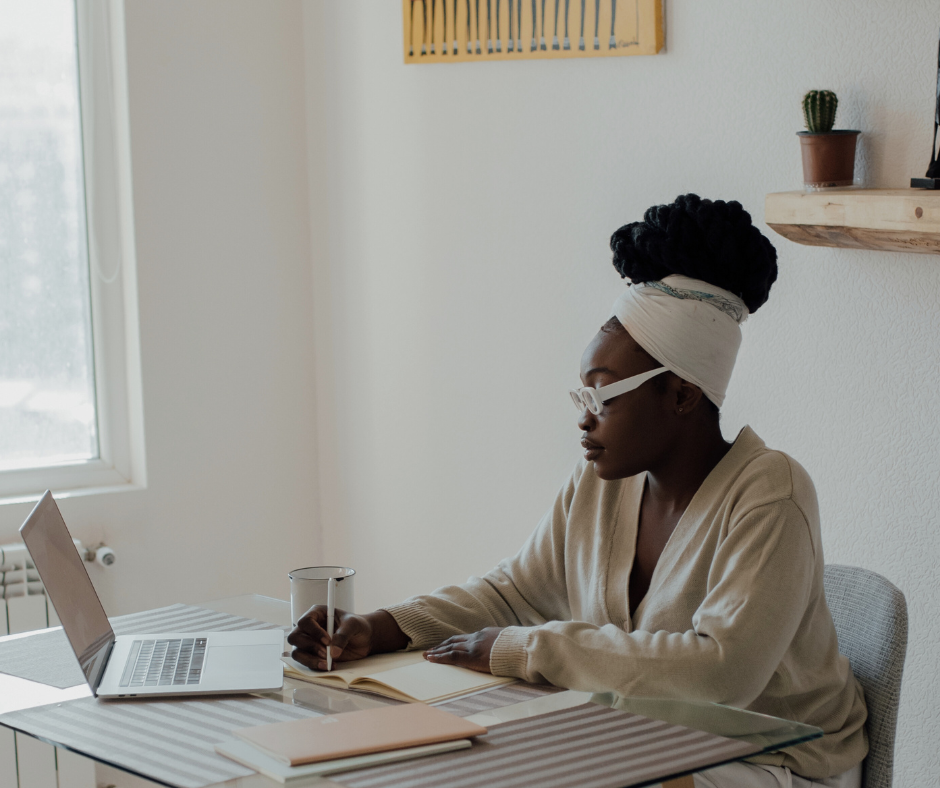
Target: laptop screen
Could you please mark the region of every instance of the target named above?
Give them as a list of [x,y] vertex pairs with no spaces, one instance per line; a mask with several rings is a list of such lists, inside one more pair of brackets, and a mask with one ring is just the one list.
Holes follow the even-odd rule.
[[85,568],[51,493],[47,490],[21,527],[20,532],[79,663],[92,690],[96,692],[104,671],[114,634]]

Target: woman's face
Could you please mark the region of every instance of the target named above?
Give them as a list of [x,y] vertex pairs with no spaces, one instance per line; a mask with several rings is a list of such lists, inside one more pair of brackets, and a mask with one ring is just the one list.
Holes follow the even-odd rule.
[[[596,475],[606,480],[630,477],[655,466],[668,450],[672,442],[675,423],[669,403],[675,400],[670,395],[673,381],[669,380],[665,392],[657,384],[657,377],[645,382],[636,389],[607,401],[597,416],[585,408],[579,419],[585,459],[593,462]],[[581,379],[584,386],[601,387],[662,366],[637,344],[625,329],[599,331],[584,352],[581,363]],[[665,373],[664,378],[677,378],[671,373]]]

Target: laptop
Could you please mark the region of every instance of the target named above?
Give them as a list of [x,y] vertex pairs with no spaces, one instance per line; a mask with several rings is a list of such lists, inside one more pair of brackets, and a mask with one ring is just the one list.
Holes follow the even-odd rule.
[[92,692],[96,697],[111,698],[176,695],[257,692],[281,689],[283,682],[282,655],[284,634],[280,629],[253,631],[142,634],[115,636],[79,554],[51,493],[47,490],[20,528],[20,532]]

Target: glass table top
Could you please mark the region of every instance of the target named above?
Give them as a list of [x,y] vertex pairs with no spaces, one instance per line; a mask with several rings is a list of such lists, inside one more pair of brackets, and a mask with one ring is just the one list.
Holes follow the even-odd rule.
[[[466,718],[486,727],[592,702],[745,742],[759,748],[760,753],[778,750],[821,737],[822,730],[812,726],[718,704],[671,699],[643,698],[624,698],[609,694],[594,694],[572,691],[562,691],[512,705],[491,709]],[[368,693],[343,691],[286,678],[282,689],[264,696],[286,703],[297,705],[324,714],[334,714],[386,705],[396,702]],[[202,607],[279,624],[289,624],[289,603],[260,595],[245,595],[238,597],[199,603]],[[27,703],[13,704],[14,709],[61,702],[90,694],[86,686],[60,690],[0,674],[0,685],[8,691],[23,683],[22,694],[31,696]],[[259,775],[217,785],[245,788],[274,786],[278,784]],[[327,786],[334,783],[322,778],[316,785]]]

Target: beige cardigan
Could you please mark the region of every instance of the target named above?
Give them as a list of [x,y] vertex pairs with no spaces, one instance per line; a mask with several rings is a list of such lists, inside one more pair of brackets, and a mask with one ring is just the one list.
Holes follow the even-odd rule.
[[605,482],[594,474],[592,464],[581,461],[540,524],[515,557],[503,561],[487,575],[387,608],[415,648],[428,648],[453,634],[473,632],[488,626],[506,627],[494,644],[489,663],[494,674],[592,692],[611,692],[624,697],[667,697],[719,702],[821,727],[826,734],[822,738],[752,760],[791,768],[795,773],[815,779],[836,775],[859,763],[867,753],[865,699],[845,657],[841,656],[823,588],[823,561],[817,501],[813,484],[804,469],[787,455],[769,449],[747,426],[695,495],[662,552],[647,593],[631,621],[627,596],[645,475]]

